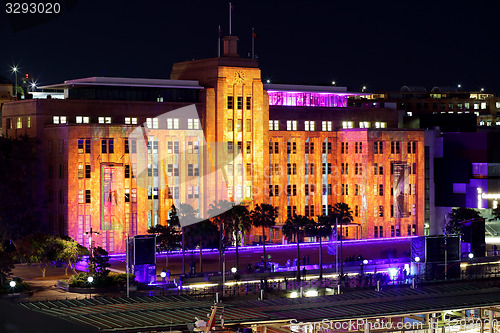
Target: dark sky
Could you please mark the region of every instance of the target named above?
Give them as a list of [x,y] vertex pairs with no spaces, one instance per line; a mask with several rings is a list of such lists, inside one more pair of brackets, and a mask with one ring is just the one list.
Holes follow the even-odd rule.
[[[326,84],[332,80],[355,91],[359,91],[364,83],[372,91],[399,90],[402,85],[424,86],[429,90],[434,86],[455,86],[460,83],[465,90],[478,90],[481,86],[492,92],[500,94],[500,70],[499,66],[500,22],[496,1],[475,0],[394,1],[316,1],[233,0],[233,35],[240,36],[239,55],[246,57],[251,48],[251,27],[255,28],[257,35],[256,48],[263,79],[269,78],[275,83]],[[228,2],[224,1],[112,0],[60,0],[66,13],[60,15],[30,16],[26,14],[5,15],[5,1],[1,0],[2,8],[0,15],[0,75],[10,77],[9,67],[13,64],[20,64],[22,73],[28,72],[42,84],[60,83],[65,80],[91,76],[113,76],[159,78],[169,78],[173,62],[217,56],[217,26],[221,24],[224,34],[228,34]]]

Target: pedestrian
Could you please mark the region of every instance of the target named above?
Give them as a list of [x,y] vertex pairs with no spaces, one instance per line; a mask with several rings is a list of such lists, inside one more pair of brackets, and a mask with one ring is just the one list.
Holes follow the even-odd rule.
[[306,278],[306,267],[304,267],[302,271],[304,281]]
[[169,284],[171,283],[170,279],[171,275],[170,271],[168,270],[167,269],[166,276],[166,283]]

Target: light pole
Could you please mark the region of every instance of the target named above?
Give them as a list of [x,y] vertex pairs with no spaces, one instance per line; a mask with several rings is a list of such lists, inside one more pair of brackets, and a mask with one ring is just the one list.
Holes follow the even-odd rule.
[[20,69],[16,66],[13,66],[11,69],[15,76],[15,91],[14,91],[15,93],[14,98],[15,96],[17,100],[17,74],[19,70]]
[[163,283],[162,294],[164,297],[165,285],[165,281],[166,275],[167,275],[165,270],[164,270],[160,273],[160,278],[161,276]]
[[88,289],[90,289],[89,294],[90,292],[90,299],[92,299],[92,292],[91,294],[92,290],[92,284],[94,280],[95,279],[91,276],[88,276],[87,280],[89,284],[90,288]]
[[417,277],[418,279],[420,274],[419,269],[420,257],[418,256],[417,255],[414,259],[415,263],[416,263],[417,273]]
[[90,231],[84,233],[87,235],[89,235],[89,239],[90,253],[88,267],[88,273],[90,273],[90,261],[92,257],[93,259],[93,241],[92,243],[93,234],[99,234],[99,232],[97,232],[93,231],[92,227],[90,227]]

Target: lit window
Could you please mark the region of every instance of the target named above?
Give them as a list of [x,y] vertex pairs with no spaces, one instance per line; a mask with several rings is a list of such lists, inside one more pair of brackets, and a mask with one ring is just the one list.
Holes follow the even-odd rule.
[[474,103],[474,109],[477,110],[479,109],[479,103]]
[[53,124],[59,124],[60,122],[60,117],[58,116],[53,116]]
[[23,118],[19,117],[17,119],[17,124],[16,128],[19,129],[23,128],[22,127],[22,119]]
[[359,127],[362,128],[369,128],[370,126],[370,122],[369,122],[363,121],[365,122],[359,122]]
[[486,103],[484,102],[481,103],[481,108],[482,110],[486,109]]
[[269,131],[272,131],[273,129],[273,120],[269,120]]
[[125,120],[125,124],[137,124],[137,118],[133,117],[135,118],[126,117]]
[[81,116],[76,116],[76,123],[83,123],[83,117]]
[[274,130],[279,130],[279,120],[274,120]]
[[500,109],[500,102],[496,102],[495,104],[497,109]]
[[412,117],[412,113],[413,112],[409,111],[407,112],[407,116]]
[[351,121],[343,121],[342,123],[342,127],[345,129],[346,128],[353,128],[353,122]]
[[103,124],[104,122],[104,117],[98,117],[98,123]]
[[31,118],[29,115],[27,118],[27,128],[31,128]]

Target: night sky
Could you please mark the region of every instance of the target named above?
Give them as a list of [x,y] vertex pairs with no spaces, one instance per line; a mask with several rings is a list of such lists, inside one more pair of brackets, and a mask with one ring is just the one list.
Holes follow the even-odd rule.
[[[309,84],[327,84],[332,80],[357,92],[365,84],[369,91],[398,91],[402,85],[423,86],[429,90],[436,86],[463,86],[463,90],[478,90],[482,87],[496,94],[500,93],[499,43],[500,27],[497,1],[449,1],[445,0],[423,1],[288,1],[233,0],[233,35],[240,36],[239,55],[246,58],[251,50],[251,27],[255,28],[257,39],[255,44],[263,79],[270,79],[274,83]],[[173,62],[217,56],[217,30],[220,23],[224,34],[228,34],[228,1],[108,0],[60,0],[65,12],[61,15],[31,16],[27,14],[7,15],[5,11],[5,1],[0,0],[2,7],[0,14],[0,76],[10,77],[9,67],[18,63],[22,74],[30,73],[41,85],[59,83],[65,80],[93,76],[110,76],[160,78],[169,78]]]

